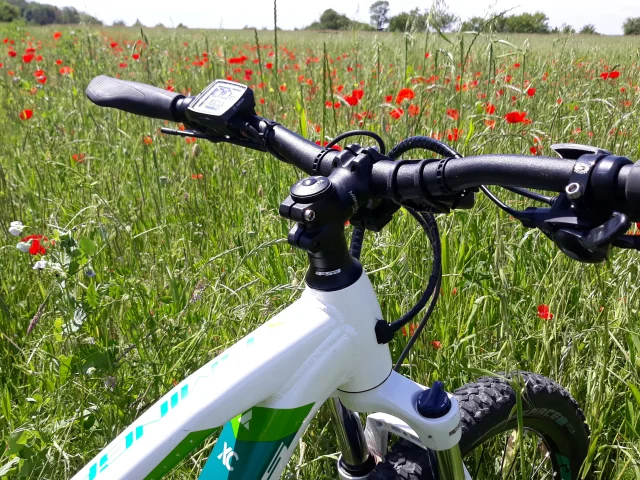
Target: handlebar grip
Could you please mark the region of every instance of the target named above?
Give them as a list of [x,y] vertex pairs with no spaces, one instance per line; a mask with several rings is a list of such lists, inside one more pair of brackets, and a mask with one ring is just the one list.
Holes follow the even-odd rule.
[[98,106],[114,108],[138,115],[154,118],[173,121],[182,121],[178,114],[177,105],[185,96],[146,84],[116,79],[103,75],[94,78],[87,87],[86,92],[87,97]]

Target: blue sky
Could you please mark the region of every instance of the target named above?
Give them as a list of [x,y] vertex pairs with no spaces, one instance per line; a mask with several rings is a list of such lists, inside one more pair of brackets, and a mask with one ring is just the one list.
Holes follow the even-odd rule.
[[[130,25],[137,19],[150,26],[160,23],[170,27],[182,23],[192,28],[241,28],[247,25],[259,28],[273,26],[273,0],[189,0],[182,2],[158,0],[48,0],[43,2],[59,6],[73,6],[97,17],[109,25],[116,20],[123,20]],[[489,9],[494,12],[514,8],[515,13],[532,12],[539,9],[549,15],[551,27],[567,23],[577,28],[589,23],[594,24],[600,33],[615,35],[622,34],[621,26],[625,18],[632,16],[640,16],[640,0],[538,0],[531,2],[512,0],[453,0],[448,2],[450,10],[464,19],[475,15],[484,16]],[[354,19],[368,22],[368,7],[375,0],[356,0],[278,0],[278,24],[285,29],[301,28],[316,20],[324,9],[332,8]],[[430,1],[408,0],[389,0],[392,14],[408,11],[415,7],[426,8],[430,6]]]

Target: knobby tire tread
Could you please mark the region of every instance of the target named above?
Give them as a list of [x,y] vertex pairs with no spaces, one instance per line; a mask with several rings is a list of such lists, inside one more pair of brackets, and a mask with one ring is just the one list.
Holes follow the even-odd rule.
[[[579,467],[587,453],[590,433],[583,412],[570,394],[558,383],[541,375],[528,372],[515,372],[502,377],[483,377],[458,389],[453,393],[460,404],[462,436],[460,444],[463,457],[480,444],[494,435],[510,428],[506,428],[508,419],[512,425],[514,418],[512,413],[516,404],[516,394],[508,380],[520,376],[526,385],[526,392],[523,392],[523,412],[526,419],[536,421],[535,415],[528,415],[536,408],[547,407],[559,412],[567,418],[574,431],[572,435],[574,454],[571,459],[572,467],[572,478],[577,478]],[[384,461],[378,464],[375,470],[367,480],[431,480],[437,477],[437,469],[432,455],[427,451],[405,440],[399,440],[390,450]]]

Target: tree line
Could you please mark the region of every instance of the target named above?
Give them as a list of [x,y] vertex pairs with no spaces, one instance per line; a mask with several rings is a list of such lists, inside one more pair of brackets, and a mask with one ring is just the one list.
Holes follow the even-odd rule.
[[[455,30],[464,31],[491,31],[501,33],[527,33],[548,34],[552,33],[575,34],[575,33],[596,35],[598,33],[594,24],[587,24],[578,30],[567,24],[552,28],[549,24],[549,18],[545,13],[541,12],[506,15],[498,15],[490,19],[479,17],[472,17],[463,21],[457,16],[447,10],[446,5],[440,4],[439,8],[422,11],[418,8],[392,16],[389,15],[390,9],[389,2],[385,0],[378,0],[369,7],[370,23],[366,24],[354,21],[332,9],[325,10],[317,21],[308,26],[307,29],[337,30],[355,29],[400,32],[423,32],[429,30],[446,32]],[[640,35],[640,17],[626,19],[623,25],[623,31],[625,35]]]
[[10,22],[22,19],[27,23],[40,25],[57,24],[93,24],[102,25],[101,21],[90,15],[79,11],[73,7],[67,7],[59,8],[51,5],[34,2],[28,2],[25,0],[0,0],[0,22]]

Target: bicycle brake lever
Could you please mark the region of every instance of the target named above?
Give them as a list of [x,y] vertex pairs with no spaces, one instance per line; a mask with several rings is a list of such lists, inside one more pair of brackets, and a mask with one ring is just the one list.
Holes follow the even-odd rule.
[[612,246],[619,248],[627,249],[640,250],[640,236],[634,235],[622,235],[613,241]]
[[585,247],[591,250],[595,250],[604,246],[611,244],[614,240],[622,235],[629,230],[631,223],[626,215],[615,212],[613,216],[603,224],[592,229],[583,237],[582,241]]

